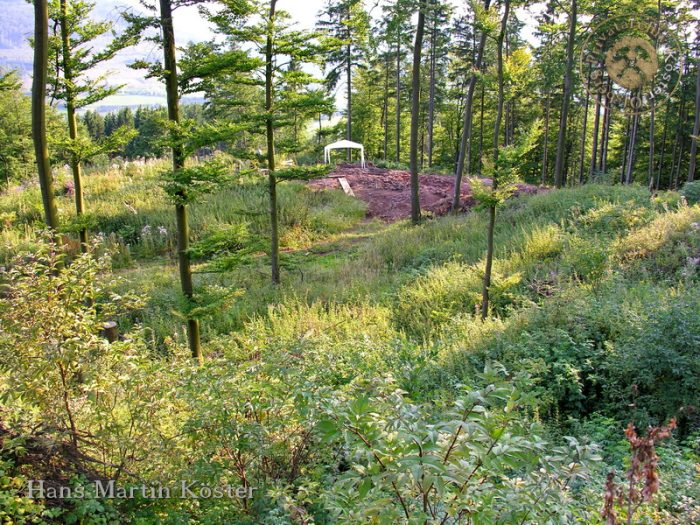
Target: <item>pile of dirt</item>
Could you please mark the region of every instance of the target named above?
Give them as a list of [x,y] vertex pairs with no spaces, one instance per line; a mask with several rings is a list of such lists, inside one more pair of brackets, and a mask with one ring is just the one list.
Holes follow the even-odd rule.
[[[341,188],[338,178],[344,177],[357,197],[368,204],[367,216],[390,222],[410,217],[411,208],[410,195],[410,173],[406,171],[384,169],[375,167],[370,164],[365,168],[352,164],[339,164],[335,170],[324,178],[311,181],[310,186],[318,189]],[[421,209],[438,216],[447,214],[451,208],[454,193],[455,177],[440,175],[420,175],[419,180]],[[461,187],[460,207],[462,212],[471,209],[476,203],[473,197],[469,181],[463,180]],[[532,194],[542,190],[536,186],[520,184],[516,193]],[[490,179],[482,179],[486,184],[490,184]]]

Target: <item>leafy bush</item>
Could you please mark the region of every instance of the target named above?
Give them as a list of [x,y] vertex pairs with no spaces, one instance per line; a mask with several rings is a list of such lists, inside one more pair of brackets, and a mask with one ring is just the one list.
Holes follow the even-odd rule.
[[133,462],[145,459],[151,447],[157,446],[168,419],[163,411],[167,403],[165,392],[170,382],[168,378],[155,372],[160,366],[146,348],[139,332],[125,335],[124,340],[109,344],[101,334],[106,321],[117,320],[141,305],[140,299],[132,295],[117,296],[109,291],[109,281],[105,279],[109,265],[109,255],[98,259],[88,252],[69,262],[59,247],[49,241],[34,253],[20,255],[2,277],[7,287],[0,309],[3,329],[0,335],[0,399],[7,410],[3,412],[3,419],[15,434],[35,440],[37,431],[41,436],[37,446],[56,450],[63,463],[48,454],[41,460],[47,463],[35,467],[49,479],[57,475],[64,479],[80,473],[96,473],[95,465],[103,465],[102,473],[129,471]]
[[700,181],[695,181],[691,182],[686,182],[683,186],[680,192],[685,198],[689,205],[700,204]]
[[680,434],[685,435],[700,422],[698,410],[700,403],[700,318],[697,314],[700,310],[700,294],[697,287],[668,291],[646,304],[645,310],[636,314],[640,316],[634,323],[630,323],[615,345],[609,383],[616,385],[621,397],[617,397],[618,410],[633,402],[637,421],[641,424],[659,424],[671,417],[678,417]]
[[334,477],[332,487],[324,497],[336,523],[459,523],[467,514],[472,524],[494,524],[549,523],[555,516],[558,522],[572,523],[585,518],[572,500],[570,486],[575,492],[587,478],[587,464],[596,458],[594,449],[569,437],[567,447],[552,448],[538,436],[539,429],[522,418],[523,396],[513,387],[503,383],[494,371],[487,369],[482,380],[487,386],[480,390],[461,388],[455,401],[446,406],[422,406],[411,403],[391,381],[378,381],[372,385],[361,384],[352,398],[333,401],[326,409],[327,420],[319,425],[328,439],[341,439],[344,445],[348,470]]

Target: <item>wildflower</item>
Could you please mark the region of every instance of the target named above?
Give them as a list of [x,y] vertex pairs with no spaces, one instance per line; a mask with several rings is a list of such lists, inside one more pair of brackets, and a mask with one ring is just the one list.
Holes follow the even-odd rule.
[[147,225],[144,226],[141,233],[142,236],[150,236],[151,234],[151,226],[147,224]]
[[163,226],[160,226],[159,225],[158,230],[159,235],[164,236],[166,236],[168,232],[167,233],[167,229]]

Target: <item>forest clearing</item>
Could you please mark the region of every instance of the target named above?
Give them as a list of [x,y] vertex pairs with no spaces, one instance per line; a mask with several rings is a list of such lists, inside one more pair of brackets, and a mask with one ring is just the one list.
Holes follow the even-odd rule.
[[[80,0],[0,0],[0,57],[0,520],[3,524],[266,525],[700,525],[700,183],[697,179],[697,144],[700,139],[700,3],[683,0],[656,2],[461,0],[147,0],[93,3]],[[124,103],[134,98],[158,101],[141,107]]]
[[[314,188],[325,189],[343,188],[338,181],[339,177],[346,179],[352,192],[361,200],[367,204],[367,216],[371,218],[379,218],[385,221],[393,221],[410,217],[410,173],[406,171],[384,169],[371,166],[364,168],[350,164],[340,164],[323,179],[315,179],[309,185]],[[455,183],[454,177],[440,175],[420,174],[419,179],[421,210],[439,217],[448,214],[452,208]],[[476,205],[476,201],[472,196],[469,180],[461,182],[459,210],[464,213]],[[513,194],[531,194],[537,192],[537,186],[519,184]],[[490,179],[482,179],[486,185],[491,184]]]

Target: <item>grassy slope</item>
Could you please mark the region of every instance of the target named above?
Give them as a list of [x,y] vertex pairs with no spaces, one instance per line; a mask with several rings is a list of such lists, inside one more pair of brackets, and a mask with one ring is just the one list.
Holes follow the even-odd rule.
[[[340,192],[313,194],[300,185],[283,185],[282,198],[286,269],[281,287],[270,286],[262,256],[251,266],[223,274],[197,274],[198,290],[217,285],[240,288],[244,293],[232,307],[215,314],[205,322],[208,352],[234,364],[256,359],[282,364],[280,378],[293,367],[303,379],[337,387],[362,377],[390,374],[416,399],[451,398],[456,384],[471,382],[484,363],[497,360],[514,372],[529,372],[534,414],[570,431],[593,434],[617,447],[622,423],[633,418],[641,422],[660,421],[697,396],[700,294],[697,286],[700,251],[700,207],[684,207],[674,193],[650,200],[645,189],[589,185],[513,200],[500,211],[496,234],[494,318],[484,324],[473,316],[478,296],[485,243],[485,217],[480,213],[439,219],[414,228],[405,223],[386,225],[362,222],[363,208]],[[175,348],[182,344],[182,332],[172,314],[178,303],[176,274],[171,255],[172,211],[155,184],[153,169],[133,178],[117,173],[89,177],[88,193],[98,226],[120,251],[117,259],[128,287],[142,291],[150,300],[139,320],[150,330],[157,344]],[[264,188],[242,180],[193,208],[194,233],[199,236],[214,225],[233,223],[246,216],[252,231],[265,231],[264,208]],[[32,227],[41,217],[37,190],[0,197],[1,234],[7,254],[32,241]],[[684,415],[685,431],[698,426],[693,414]],[[71,202],[65,197],[60,202],[66,217]],[[152,239],[159,225],[169,233]],[[638,397],[630,399],[632,384],[638,387]],[[142,230],[151,225],[150,236]]]

